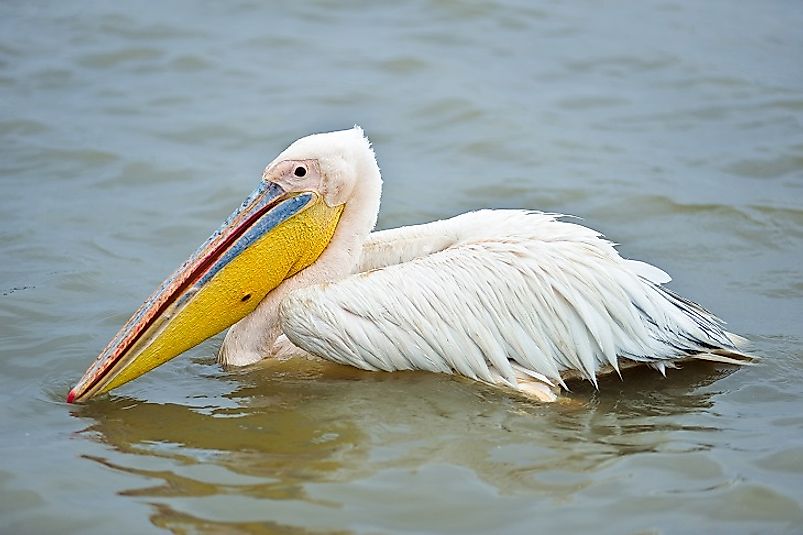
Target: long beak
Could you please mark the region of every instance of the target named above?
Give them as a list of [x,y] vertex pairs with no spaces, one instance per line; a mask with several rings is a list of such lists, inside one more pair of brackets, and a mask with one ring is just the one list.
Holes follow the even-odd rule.
[[253,311],[264,297],[284,280],[313,263],[330,242],[343,207],[329,207],[315,191],[287,192],[275,183],[261,182],[259,186],[205,243],[153,293],[112,339],[68,395],[67,401],[71,403],[108,391],[138,377],[227,328]]

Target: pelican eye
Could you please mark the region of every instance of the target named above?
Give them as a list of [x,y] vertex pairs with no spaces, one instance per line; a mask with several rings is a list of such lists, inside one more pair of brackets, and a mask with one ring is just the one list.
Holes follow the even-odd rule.
[[303,166],[299,166],[294,169],[293,175],[297,177],[303,177],[306,175],[307,171]]

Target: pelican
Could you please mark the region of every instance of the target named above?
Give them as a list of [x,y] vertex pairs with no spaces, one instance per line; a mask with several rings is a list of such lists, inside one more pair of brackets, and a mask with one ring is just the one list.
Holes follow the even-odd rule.
[[519,392],[537,400],[554,401],[569,379],[585,379],[597,386],[597,376],[635,365],[648,365],[662,374],[682,361],[697,359],[739,365],[753,361],[742,349],[746,340],[723,329],[723,322],[705,309],[662,286],[671,279],[664,271],[647,263],[622,258],[602,234],[553,214],[523,210],[481,210],[430,223],[374,232],[379,209],[382,179],[371,144],[359,126],[348,130],[310,135],[294,142],[267,166],[257,187],[196,252],[159,286],[107,345],[68,395],[68,402],[88,399],[132,380],[229,327],[217,357],[224,366],[245,366],[264,359],[306,354],[370,371],[420,370],[458,375]]

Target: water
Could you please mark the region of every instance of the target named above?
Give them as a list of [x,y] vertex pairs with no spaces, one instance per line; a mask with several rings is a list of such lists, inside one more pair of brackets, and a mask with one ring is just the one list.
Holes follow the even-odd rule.
[[[496,3],[443,1],[395,3],[316,1],[278,7],[267,3],[4,2],[0,7],[0,374],[0,532],[195,532],[520,533],[592,530],[600,533],[799,532],[803,516],[803,270],[803,6],[798,2],[653,2]],[[728,320],[731,329],[751,338],[763,364],[737,372],[697,365],[668,376],[643,371],[574,391],[568,402],[543,407],[455,378],[413,373],[386,375],[304,363],[269,364],[246,371],[223,371],[213,361],[219,337],[111,395],[80,407],[62,403],[68,389],[133,309],[253,189],[263,166],[291,141],[310,132],[348,127],[359,122],[373,140],[386,179],[380,227],[416,223],[481,207],[528,207],[577,215],[621,244],[623,254],[653,262],[675,276],[672,288],[703,303]]]

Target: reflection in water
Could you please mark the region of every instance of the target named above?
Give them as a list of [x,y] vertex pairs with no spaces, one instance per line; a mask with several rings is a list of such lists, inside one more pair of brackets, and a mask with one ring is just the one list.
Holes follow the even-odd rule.
[[[302,528],[298,528],[267,521],[241,522],[218,522],[200,519],[192,515],[179,512],[167,505],[161,504],[154,504],[155,511],[150,517],[151,522],[157,527],[179,533],[186,533],[189,527],[191,533],[214,534],[228,534],[232,533],[253,534],[269,534],[302,535],[314,532]],[[327,533],[335,535],[348,532],[327,530]]]
[[[213,399],[207,407],[188,406],[176,403],[147,403],[121,397],[115,397],[81,407],[80,416],[96,420],[85,432],[95,432],[101,441],[113,447],[117,452],[139,456],[148,456],[173,461],[169,466],[180,469],[156,470],[140,466],[136,461],[130,465],[103,459],[95,459],[118,469],[165,481],[157,487],[127,491],[129,495],[152,496],[206,496],[222,490],[228,492],[234,489],[240,494],[271,499],[303,499],[302,482],[327,480],[334,477],[343,464],[358,464],[359,459],[351,459],[357,451],[355,447],[364,439],[354,421],[337,417],[328,410],[325,392],[313,400],[303,388],[296,388],[296,382],[312,374],[304,368],[302,376],[286,382],[281,380],[283,372],[274,377],[268,373],[243,376],[241,387],[226,396],[236,403],[217,408]],[[197,463],[212,464],[223,469],[219,472],[198,474],[187,468]]]
[[[684,421],[686,416],[703,413],[712,406],[711,394],[699,390],[729,372],[704,363],[671,372],[668,380],[651,370],[626,370],[625,383],[614,377],[602,380],[600,394],[584,383],[574,385],[573,395],[554,405],[541,405],[468,381],[426,373],[373,373],[327,364],[300,360],[272,363],[234,375],[239,385],[220,399],[209,398],[206,404],[154,403],[119,397],[104,398],[76,408],[75,415],[92,421],[84,432],[112,448],[108,455],[86,457],[105,466],[159,483],[124,491],[122,495],[149,499],[155,509],[151,521],[161,527],[226,525],[247,532],[276,529],[280,525],[269,523],[276,508],[296,502],[319,506],[323,511],[346,507],[350,498],[320,491],[325,486],[376,478],[397,471],[426,471],[430,466],[447,465],[468,469],[501,496],[536,495],[563,500],[592,484],[592,474],[622,456],[644,452],[702,448],[701,444],[672,444],[677,431],[705,432],[717,429]],[[249,518],[238,518],[234,511],[207,510],[208,498],[224,499],[233,496],[266,506],[248,509]],[[306,525],[302,517],[292,523]]]

